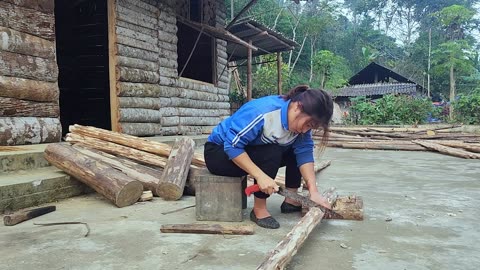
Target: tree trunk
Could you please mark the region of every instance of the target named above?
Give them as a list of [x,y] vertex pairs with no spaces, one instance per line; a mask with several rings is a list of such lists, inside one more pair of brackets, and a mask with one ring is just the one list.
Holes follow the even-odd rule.
[[59,142],[62,134],[60,122],[58,118],[47,118],[25,117],[0,117],[0,140],[0,145],[14,145],[33,144],[46,143]]
[[324,215],[324,214],[320,209],[315,207],[309,210],[308,212],[295,226],[286,236],[281,242],[279,242],[275,248],[269,252],[264,260],[256,269],[269,270],[284,269],[303,244],[303,243],[312,231],[320,222]]
[[51,117],[55,118],[59,116],[59,107],[58,103],[50,103],[30,101],[12,98],[6,98],[0,97],[0,115],[4,116],[17,117]]
[[449,114],[450,120],[453,120],[454,116],[454,106],[453,104],[455,100],[455,80],[454,71],[454,67],[455,66],[451,65],[450,70],[450,105]]
[[27,100],[37,101],[42,102],[58,102],[59,92],[58,83],[45,82],[25,79],[13,77],[0,76],[0,97],[6,97]]
[[[165,157],[169,157],[172,147],[167,144],[149,140],[115,132],[93,127],[77,125],[72,125],[69,130],[72,133],[91,137],[96,138],[115,143],[127,146]],[[200,166],[205,166],[205,162],[202,154],[195,154],[193,159],[192,164]]]
[[171,151],[166,165],[164,169],[163,174],[158,183],[157,194],[165,200],[176,200],[180,199],[183,193],[188,173],[195,149],[195,142],[189,138],[183,138],[175,143]]
[[76,150],[85,155],[101,161],[124,173],[133,179],[138,181],[142,183],[144,190],[148,190],[152,191],[154,195],[159,196],[156,192],[158,184],[158,179],[162,178],[163,170],[161,169],[154,169],[149,167],[132,161],[128,159],[122,158],[112,155],[90,148],[86,147],[80,143],[78,143],[73,146],[75,150]]
[[63,144],[51,144],[45,150],[45,157],[50,163],[76,178],[107,198],[117,206],[122,207],[130,205],[138,201],[143,191],[143,187],[141,183],[127,176],[123,173],[103,162],[84,155],[69,145]]
[[418,140],[414,140],[413,142],[423,146],[429,149],[431,149],[439,152],[445,154],[458,157],[469,159],[480,159],[480,154],[474,153],[459,149],[441,145],[436,143]]
[[184,233],[205,234],[209,234],[246,235],[250,235],[254,234],[254,229],[252,225],[246,225],[212,224],[165,224],[161,226],[160,231],[164,233]]

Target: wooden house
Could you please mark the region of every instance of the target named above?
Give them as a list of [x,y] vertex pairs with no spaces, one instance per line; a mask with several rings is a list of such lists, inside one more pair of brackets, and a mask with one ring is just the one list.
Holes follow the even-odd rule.
[[58,142],[68,130],[68,126],[75,123],[94,126],[139,136],[197,134],[212,127],[230,114],[228,98],[230,75],[225,69],[227,62],[227,40],[254,49],[225,30],[225,9],[224,0],[4,0],[0,2],[0,145],[13,145]]

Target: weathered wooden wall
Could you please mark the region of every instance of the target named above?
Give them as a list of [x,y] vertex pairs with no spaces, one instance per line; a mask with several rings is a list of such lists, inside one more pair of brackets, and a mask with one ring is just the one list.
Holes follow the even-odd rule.
[[[217,85],[209,84],[178,77],[177,66],[177,43],[176,8],[182,1],[162,0],[117,0],[115,5],[116,11],[115,29],[116,33],[116,96],[118,104],[119,131],[134,135],[167,135],[200,133],[204,130],[208,130],[229,115],[228,88],[230,75],[227,69],[224,70],[226,63],[226,42],[217,39],[217,77],[219,76]],[[225,7],[223,1],[216,0],[217,12],[217,26],[225,26]]]
[[59,110],[58,97],[59,93],[57,81],[58,77],[58,69],[55,57],[54,6],[54,0],[5,0],[0,2],[0,145],[12,145],[51,142],[59,141],[61,136],[61,127],[59,119]]

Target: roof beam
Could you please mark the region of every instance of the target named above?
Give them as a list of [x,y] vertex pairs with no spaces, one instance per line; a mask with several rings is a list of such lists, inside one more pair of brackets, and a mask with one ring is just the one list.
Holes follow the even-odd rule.
[[227,30],[234,25],[236,21],[238,21],[239,18],[259,0],[252,0],[238,13],[226,27]]

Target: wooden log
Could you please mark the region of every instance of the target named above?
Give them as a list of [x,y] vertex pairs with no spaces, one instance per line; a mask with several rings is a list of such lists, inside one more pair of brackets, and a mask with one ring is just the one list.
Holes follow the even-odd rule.
[[163,135],[163,128],[161,124],[157,123],[136,123],[120,122],[119,124],[121,132],[127,135],[138,136],[146,136]]
[[54,1],[50,0],[4,0],[5,2],[13,4],[17,6],[23,7],[25,8],[32,9],[45,13],[53,14],[54,10]]
[[52,41],[55,39],[54,24],[54,13],[48,14],[32,9],[14,5],[5,1],[0,1],[0,26],[11,28],[11,29],[29,34]]
[[155,43],[150,43],[138,40],[122,35],[117,32],[117,43],[136,48],[157,53],[159,50],[159,45],[158,47],[156,40]]
[[313,229],[319,224],[324,215],[324,214],[320,209],[315,207],[309,210],[309,212],[303,217],[286,236],[283,240],[279,242],[275,248],[269,252],[262,263],[256,268],[264,270],[284,269],[285,267],[300,248]]
[[138,25],[132,24],[131,23],[119,20],[116,21],[116,26],[117,26],[130,29],[137,32],[153,37],[157,37],[158,34],[157,30],[152,29],[143,27]]
[[44,143],[59,142],[62,134],[60,122],[58,118],[48,118],[26,117],[0,117],[0,140],[0,145],[14,145],[33,144]]
[[118,4],[123,7],[127,9],[130,9],[138,13],[141,13],[146,15],[147,16],[154,18],[158,17],[159,11],[157,7],[153,5],[150,5],[142,1],[130,0],[118,0]]
[[0,48],[5,51],[44,58],[51,59],[55,58],[55,43],[51,41],[43,39],[38,37],[0,26]]
[[163,176],[163,171],[160,167],[155,169],[132,161],[124,158],[119,158],[113,155],[108,154],[85,146],[80,143],[78,143],[73,146],[76,150],[85,155],[101,161],[124,173],[133,179],[138,181],[142,183],[144,190],[148,190],[152,191],[155,196],[159,196],[156,192],[159,180]]
[[119,80],[121,81],[139,83],[158,83],[159,79],[159,76],[157,72],[154,72],[137,69],[124,67],[118,67],[119,73]]
[[159,25],[158,21],[154,18],[143,15],[139,13],[117,5],[117,10],[116,15],[118,19],[119,20],[147,28],[155,30]]
[[133,47],[120,44],[117,44],[118,54],[118,55],[123,56],[151,61],[152,59],[156,59],[158,56],[156,52],[141,49]]
[[44,82],[33,80],[12,77],[0,76],[0,97],[6,97],[27,100],[37,101],[42,102],[58,102],[59,92],[58,83]]
[[12,226],[20,223],[48,213],[52,212],[56,210],[56,206],[49,206],[45,207],[41,207],[32,209],[18,211],[18,212],[4,216],[4,225],[7,226]]
[[0,75],[30,79],[53,82],[57,81],[58,75],[58,68],[56,63],[54,59],[48,59],[30,56],[8,52],[0,50]]
[[180,199],[183,193],[189,169],[195,150],[195,142],[191,139],[187,137],[176,141],[171,151],[166,165],[164,169],[163,174],[158,183],[157,192],[162,199],[169,200],[176,200]]
[[119,207],[124,207],[137,202],[141,195],[143,190],[142,184],[138,181],[134,180],[105,163],[82,154],[71,146],[66,144],[50,144],[45,150],[45,158],[52,164],[89,186]]
[[431,149],[441,153],[453,156],[469,159],[480,159],[480,154],[470,152],[452,147],[444,146],[443,145],[431,142],[419,140],[414,140],[413,142],[417,144],[421,145],[429,149]]
[[116,28],[116,33],[130,39],[134,41],[139,41],[148,43],[153,44],[157,44],[158,42],[157,33],[154,34],[156,35],[150,35],[144,34],[133,29],[130,29],[126,27],[122,27],[117,25]]
[[250,235],[254,234],[254,229],[252,225],[242,225],[220,224],[166,224],[162,225],[160,231],[163,233],[183,233],[206,234],[211,234],[234,235]]
[[174,45],[176,46],[178,42],[178,38],[176,34],[167,32],[162,29],[159,29],[158,32],[158,38],[159,42],[163,42]]
[[[364,219],[363,204],[363,198],[359,196],[352,195],[348,196],[342,196],[338,197],[331,211],[326,212],[323,218],[326,219],[332,219],[355,220],[360,221]],[[302,207],[302,217],[308,212],[309,208],[307,207]],[[308,191],[302,194],[305,196],[308,196]]]
[[142,59],[133,58],[122,56],[118,56],[117,58],[117,62],[119,66],[127,67],[149,71],[154,71],[154,72],[158,71],[159,67],[158,63],[144,60]]
[[160,67],[176,69],[178,68],[178,63],[175,59],[163,58],[159,58],[158,60]]
[[22,116],[31,117],[58,117],[60,110],[58,103],[44,103],[24,100],[12,98],[8,98],[0,97],[0,115],[4,116],[17,117],[24,117]]
[[120,121],[123,122],[149,122],[160,123],[160,122],[162,118],[162,114],[157,110],[146,109],[134,108],[121,108],[120,111]]
[[143,202],[153,200],[153,195],[152,191],[148,190],[147,191],[143,191],[143,192],[140,198],[139,197],[139,202]]
[[143,151],[132,148],[114,143],[109,142],[99,139],[84,136],[73,133],[68,133],[65,139],[68,142],[76,142],[81,143],[89,147],[112,154],[118,155],[134,160],[138,161],[142,163],[156,166],[164,168],[166,163],[166,158],[153,154]]
[[166,21],[159,18],[158,23],[158,29],[162,29],[163,32],[166,32],[172,34],[176,34],[178,30],[178,28],[175,23],[166,22]]
[[380,143],[362,142],[330,142],[330,140],[327,144],[328,147],[337,147],[351,149],[359,149],[382,150],[392,150],[415,151],[426,151],[425,147],[418,145],[395,144],[389,144],[385,143],[379,144]]
[[446,146],[458,148],[462,148],[466,150],[471,152],[480,153],[480,144],[467,143],[455,141],[435,141],[435,143],[442,144],[440,145]]
[[[115,132],[93,127],[77,125],[72,125],[74,126],[70,126],[69,131],[72,133],[90,137],[104,140],[110,142],[131,147],[147,152],[159,155],[167,158],[170,154],[172,147],[167,144],[149,140]],[[192,164],[200,166],[206,166],[202,154],[195,154],[193,159]]]

